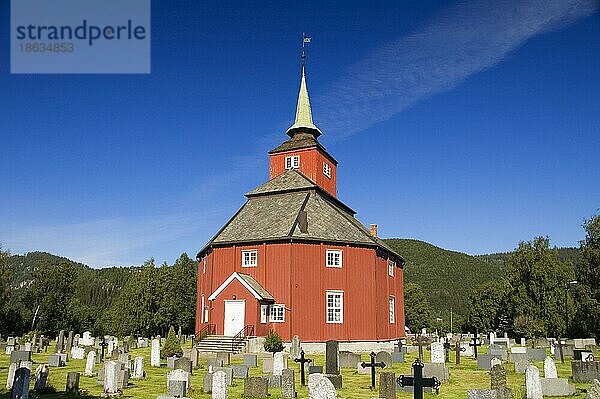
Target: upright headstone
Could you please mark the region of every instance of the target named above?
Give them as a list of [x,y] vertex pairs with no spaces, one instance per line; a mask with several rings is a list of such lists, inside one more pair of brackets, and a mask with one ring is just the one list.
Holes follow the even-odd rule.
[[335,388],[329,379],[328,379],[322,374],[317,373],[309,375],[308,388],[308,399],[336,399],[336,392]]
[[262,377],[248,377],[244,382],[244,397],[249,398],[264,398],[268,397],[268,382],[266,378]]
[[142,379],[144,378],[143,357],[139,356],[135,358],[134,363],[134,370],[132,378],[135,379]]
[[286,355],[282,352],[277,352],[274,354],[273,363],[273,375],[277,375],[281,376],[282,375],[282,371],[287,368],[287,360]]
[[96,373],[94,373],[94,369],[96,362],[96,352],[94,351],[89,351],[86,360],[86,366],[84,374],[86,376],[92,376]]
[[432,342],[431,345],[431,363],[445,363],[444,354],[444,348],[443,343],[439,342]]
[[393,361],[392,356],[389,352],[385,351],[379,351],[376,355],[375,361],[378,362],[382,363],[388,368],[392,367]]
[[226,373],[223,371],[217,371],[213,373],[212,382],[212,399],[227,399],[228,395],[227,391],[228,387],[226,379]]
[[67,341],[66,339],[65,350],[66,352],[70,352],[71,349],[73,345],[74,334],[73,330],[69,331]]
[[151,366],[154,367],[160,367],[160,340],[156,338],[152,340],[151,355]]
[[29,394],[30,375],[31,373],[31,362],[25,361],[21,361],[20,364],[15,373],[14,380],[12,388],[11,399],[27,399]]
[[37,366],[35,374],[35,379],[34,390],[37,391],[41,391],[45,389],[46,388],[47,380],[49,372],[49,367],[45,364],[41,364]]
[[120,367],[120,363],[112,360],[105,362],[104,367],[104,371],[103,390],[106,395],[110,396],[118,394],[118,375]]
[[543,399],[540,378],[539,371],[537,367],[533,365],[529,365],[526,370],[526,394],[527,399]]
[[11,390],[13,386],[15,374],[18,367],[18,363],[11,363],[9,366],[7,379],[6,388],[7,390]]
[[600,381],[596,379],[594,379],[590,388],[587,392],[587,393],[584,399],[600,399]]
[[300,347],[300,339],[298,335],[294,335],[291,342],[290,349],[290,357],[291,359],[295,359],[299,356],[301,348]]
[[176,369],[180,369],[185,371],[191,374],[192,372],[192,364],[191,360],[185,357],[183,357],[175,360],[173,364],[173,368]]
[[216,357],[216,359],[221,361],[223,366],[226,366],[230,364],[230,353],[228,352],[217,352]]
[[282,398],[287,399],[296,399],[295,380],[294,369],[282,369],[281,386]]
[[513,398],[511,389],[507,387],[506,372],[504,368],[501,364],[493,366],[490,372],[490,381],[491,389],[497,391],[497,399],[511,399]]
[[396,399],[396,384],[395,373],[391,372],[381,372],[379,378],[380,378],[379,382],[379,398],[386,399]]
[[176,397],[185,397],[186,393],[190,386],[190,374],[183,370],[177,369],[167,373],[167,390],[170,395]]
[[66,393],[76,395],[80,394],[79,393],[79,387],[80,373],[78,372],[68,372],[67,376],[66,389]]
[[557,369],[555,364],[552,358],[548,357],[544,360],[544,377],[547,378],[558,378]]
[[56,341],[55,353],[62,353],[64,350],[64,330],[60,330],[57,342]]
[[245,354],[244,357],[244,362],[243,364],[249,367],[257,367],[257,355],[255,354]]
[[330,340],[326,342],[326,374],[339,374],[340,371],[339,366],[339,341]]

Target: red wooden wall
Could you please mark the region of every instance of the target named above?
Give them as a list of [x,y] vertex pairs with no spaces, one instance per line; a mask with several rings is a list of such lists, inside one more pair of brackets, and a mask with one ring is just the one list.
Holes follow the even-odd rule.
[[[201,295],[205,296],[205,305],[211,307],[209,322],[216,325],[219,335],[223,332],[224,300],[234,297],[246,300],[245,324],[255,324],[256,335],[265,335],[271,327],[288,341],[295,335],[299,335],[304,342],[321,342],[330,339],[345,341],[389,340],[404,336],[403,279],[403,270],[397,266],[393,277],[388,276],[388,260],[378,255],[375,249],[362,247],[304,243],[279,243],[215,248],[206,256],[206,270],[203,265],[204,259],[199,260],[198,279],[198,307],[200,307]],[[260,324],[260,307],[256,299],[240,284],[235,282],[217,296],[215,301],[209,305],[208,297],[235,271],[253,276],[275,299],[277,304],[285,305],[285,322]],[[326,290],[340,290],[344,292],[344,312],[342,324],[326,324]],[[325,267],[325,249],[341,249],[343,253],[342,269]],[[241,267],[241,250],[258,249],[257,267]],[[389,322],[389,295],[395,296],[395,324]],[[201,313],[197,313],[197,332],[202,328]]]
[[[285,165],[285,157],[297,155],[300,156],[300,165],[299,170],[303,175],[307,177],[334,197],[337,195],[336,182],[336,163],[329,157],[316,147],[308,148],[277,153],[270,155],[270,179],[271,179],[286,172]],[[325,176],[323,172],[323,163],[325,162],[330,165],[331,173],[331,177]]]

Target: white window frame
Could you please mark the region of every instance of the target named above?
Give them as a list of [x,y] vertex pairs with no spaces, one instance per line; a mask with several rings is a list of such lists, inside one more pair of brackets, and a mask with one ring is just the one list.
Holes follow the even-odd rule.
[[205,305],[205,297],[203,293],[201,296],[201,322],[204,323],[206,322],[205,317],[205,311],[204,313]]
[[267,322],[267,316],[269,313],[269,305],[260,304],[260,323],[262,324],[266,324]]
[[[326,290],[326,323],[331,324],[343,324],[344,308],[344,292],[339,290]],[[339,297],[339,307],[335,303],[335,299]],[[330,297],[333,300],[330,307]],[[334,316],[339,315],[339,319]]]
[[282,304],[274,304],[269,306],[269,321],[274,323],[279,322],[285,322],[285,306]]
[[337,268],[342,268],[343,262],[343,252],[344,251],[340,250],[326,249],[326,267]]
[[389,259],[388,260],[388,275],[391,277],[395,276],[394,275],[395,263],[393,260]]
[[395,297],[393,296],[389,296],[389,320],[390,324],[394,324],[395,322]]
[[285,168],[286,170],[293,169],[298,169],[300,166],[300,156],[298,155],[295,155],[291,156],[286,156],[285,159]]
[[203,260],[203,274],[207,273],[206,272],[206,257],[204,257]]
[[323,173],[326,177],[331,178],[331,167],[327,162],[323,162]]
[[[257,249],[253,249],[251,250],[243,250],[241,251],[241,255],[242,259],[241,264],[242,267],[257,267],[258,254],[258,250]],[[251,256],[254,255],[253,257]]]

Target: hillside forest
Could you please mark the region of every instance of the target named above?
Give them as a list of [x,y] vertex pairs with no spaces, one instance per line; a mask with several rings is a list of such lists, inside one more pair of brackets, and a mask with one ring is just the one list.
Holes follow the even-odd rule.
[[[600,336],[600,215],[595,215],[584,223],[579,248],[554,248],[548,237],[538,237],[519,243],[513,252],[474,256],[443,249],[422,241],[407,239],[386,239],[387,243],[405,258],[405,323],[413,333],[424,328],[444,332],[494,331],[524,337],[549,336]],[[151,258],[140,266],[96,269],[59,256],[41,252],[13,255],[0,248],[0,335],[21,335],[31,331],[53,335],[60,329],[80,331],[89,330],[95,335],[112,334],[120,336],[166,334],[170,326],[181,328],[184,333],[193,333],[196,307],[196,262],[183,253],[172,265],[165,263],[157,267]]]

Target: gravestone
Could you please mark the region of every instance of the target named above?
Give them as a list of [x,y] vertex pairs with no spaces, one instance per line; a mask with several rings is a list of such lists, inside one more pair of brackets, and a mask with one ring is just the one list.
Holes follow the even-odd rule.
[[93,351],[89,351],[86,360],[86,365],[84,375],[87,376],[91,376],[95,375],[94,371],[94,367],[96,363],[96,353]]
[[[370,368],[371,367],[363,367],[363,365],[361,365],[365,362],[361,362],[357,363],[357,373],[360,375],[366,375],[371,373]],[[309,371],[310,373],[310,369],[309,367]],[[311,367],[313,367],[312,365]]]
[[369,363],[363,362],[359,364],[363,368],[368,368],[370,369],[371,379],[371,389],[375,389],[375,382],[376,368],[379,367],[384,368],[386,367],[385,363],[376,361],[376,356],[374,352],[370,352],[370,361]]
[[273,375],[277,375],[281,376],[282,375],[282,371],[287,368],[287,356],[282,352],[277,352],[274,354],[273,363]]
[[167,368],[173,370],[174,368],[174,363],[177,358],[176,356],[172,356],[170,357],[166,357],[167,364]]
[[232,370],[233,378],[237,378],[244,379],[248,377],[249,370],[248,366],[242,365],[233,365],[231,366]]
[[173,368],[176,369],[180,369],[185,371],[191,374],[192,372],[192,363],[190,359],[183,357],[175,360],[173,364]]
[[573,360],[571,363],[572,375],[573,381],[578,382],[591,382],[595,379],[600,380],[600,361],[588,362],[584,362],[580,360]]
[[266,374],[272,374],[273,372],[273,365],[274,361],[273,358],[265,358],[267,359],[263,359],[263,373]]
[[228,386],[232,384],[233,380],[233,369],[229,367],[215,367],[213,373],[217,371],[221,371],[225,373],[226,377],[226,381]]
[[230,353],[228,352],[217,352],[216,357],[216,359],[221,361],[223,366],[226,366],[230,364]]
[[[392,363],[404,363],[405,359],[405,352],[403,351],[395,351],[391,353],[392,359]],[[360,354],[359,357],[360,359]]]
[[194,347],[192,348],[187,348],[183,349],[183,357],[189,358],[192,363],[192,368],[194,369],[198,367],[198,360],[199,358],[198,349]]
[[64,330],[60,330],[59,333],[58,339],[56,343],[55,349],[55,353],[62,353],[64,349]]
[[574,385],[568,383],[568,380],[565,378],[541,378],[540,381],[542,393],[544,397],[561,397],[574,395],[576,393],[576,389]]
[[475,335],[473,336],[472,341],[469,345],[473,350],[473,354],[476,359],[478,356],[478,350],[477,348],[482,345],[481,341],[479,339],[479,333],[476,331]]
[[530,364],[526,359],[518,359],[514,364],[515,369],[515,373],[519,374],[523,374],[525,373],[527,368]]
[[244,362],[243,364],[249,367],[257,367],[257,355],[255,354],[245,354],[244,357]]
[[221,360],[213,359],[207,359],[207,369],[210,370],[211,370],[217,367],[223,367],[223,364]]
[[501,360],[497,357],[493,357],[490,362],[490,369],[494,367],[496,365],[500,365],[502,364]]
[[460,342],[461,351],[463,356],[472,357],[474,356],[474,353],[473,348],[469,343],[465,342]]
[[319,365],[310,365],[308,369],[310,375],[311,374],[323,374],[323,367]]
[[213,373],[208,372],[208,373],[205,374],[203,380],[203,392],[206,393],[211,393],[212,389],[212,381]]
[[167,373],[167,390],[170,395],[177,397],[185,397],[188,389],[189,389],[190,375],[188,372],[180,369],[176,369]]
[[329,379],[328,379],[322,374],[317,373],[309,375],[308,388],[308,399],[336,399],[336,392],[335,388]]
[[16,371],[14,377],[12,388],[11,399],[27,399],[29,394],[30,375],[31,373],[31,362],[26,361],[22,361]]
[[69,353],[73,345],[74,333],[71,329],[68,334],[68,337],[65,344],[65,351]]
[[78,372],[68,372],[67,376],[66,389],[66,393],[76,395],[80,394],[79,393],[79,387],[80,373]]
[[294,369],[283,369],[281,377],[281,388],[282,398],[289,399],[296,399],[295,380]]
[[47,362],[49,366],[54,367],[60,367],[64,366],[64,363],[61,356],[58,354],[54,354],[56,355],[50,355],[48,356],[48,360]]
[[94,345],[94,340],[92,336],[90,331],[84,331],[82,337],[80,340],[79,344],[83,346],[90,346]]
[[132,378],[135,379],[143,379],[145,375],[144,371],[143,362],[144,358],[139,356],[134,359],[134,370]]
[[290,356],[292,359],[296,359],[300,354],[300,349],[301,351],[300,344],[300,339],[298,335],[294,335],[291,342],[290,349]]
[[511,347],[511,354],[518,353],[527,353],[527,349],[528,348],[520,346],[522,347]]
[[489,354],[480,354],[477,358],[477,368],[480,370],[490,370],[491,368],[491,361],[494,356]]
[[84,348],[76,347],[78,346],[73,346],[71,349],[71,356],[73,359],[77,359],[79,360],[84,359],[85,356],[85,352]]
[[529,365],[526,370],[526,399],[543,399],[539,371],[537,367],[533,365]]
[[281,376],[271,375],[266,375],[268,376],[263,376],[267,379],[268,387],[271,388],[280,388],[281,386]]
[[391,372],[381,372],[379,378],[380,378],[379,383],[379,398],[388,399],[396,399],[396,389],[395,391],[396,382],[395,373]]
[[443,343],[439,342],[435,342],[431,343],[431,363],[442,363],[442,365],[445,361],[444,356],[444,348]]
[[222,371],[217,371],[213,373],[211,390],[212,392],[212,399],[227,399],[228,395],[228,385],[226,381],[226,373]]
[[9,366],[7,379],[6,388],[7,390],[11,390],[13,386],[15,374],[18,367],[18,363],[11,363]]
[[489,345],[488,347],[487,354],[491,355],[498,358],[502,360],[507,360],[508,358],[506,347],[503,345],[493,344],[495,345]]
[[467,399],[499,399],[498,392],[499,391],[488,389],[469,389],[467,392]]
[[151,355],[151,366],[154,367],[160,367],[160,340],[156,338],[152,340]]
[[340,351],[339,354],[339,364],[340,368],[352,368],[356,367],[356,364],[361,361],[361,359],[360,354],[356,354],[352,352],[348,351]]
[[600,381],[596,379],[594,379],[590,388],[587,392],[587,393],[584,399],[600,399]]
[[490,372],[490,386],[492,390],[497,390],[497,399],[512,399],[512,390],[509,388],[507,386],[506,372],[502,364],[493,366]]
[[425,363],[423,369],[423,376],[428,378],[433,377],[437,378],[440,382],[445,381],[449,379],[449,371],[443,363]]
[[386,351],[381,351],[376,354],[376,359],[375,357],[376,362],[381,363],[382,363],[388,368],[392,367],[393,361],[392,362],[392,357],[390,353]]
[[31,351],[27,351],[15,350],[10,353],[10,363],[16,363],[22,361],[31,361]]
[[546,356],[546,349],[544,348],[527,348],[527,357],[529,361],[541,361],[545,360]]
[[544,360],[544,377],[547,378],[558,378],[556,365],[555,364],[552,358],[548,357]]
[[47,380],[49,373],[49,369],[48,365],[44,364],[41,364],[37,366],[35,374],[35,378],[34,389],[36,391],[41,391],[45,389],[47,384]]
[[325,366],[326,374],[339,374],[340,370],[339,369],[339,341],[330,340],[326,342],[326,364]]
[[412,388],[414,399],[423,399],[423,389],[426,388],[438,389],[440,385],[440,381],[436,377],[426,378],[423,377],[423,371],[424,365],[419,358],[412,363],[413,375],[411,376],[400,375],[396,380],[398,386],[400,390],[406,389],[408,387]]
[[250,398],[263,399],[268,397],[268,382],[266,378],[260,377],[248,377],[244,383],[244,398]]
[[105,362],[104,367],[103,390],[104,393],[109,396],[118,395],[118,375],[120,367],[119,363],[113,360]]

